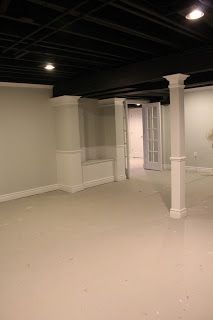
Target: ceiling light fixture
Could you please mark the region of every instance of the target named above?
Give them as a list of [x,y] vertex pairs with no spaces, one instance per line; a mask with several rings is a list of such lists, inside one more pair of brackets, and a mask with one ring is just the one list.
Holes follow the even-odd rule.
[[139,106],[142,105],[138,103],[135,105]]
[[49,63],[48,62],[44,68],[49,71],[53,70],[54,68],[55,70],[55,66],[53,64]]
[[186,15],[186,19],[191,20],[195,20],[200,18],[204,16],[204,12],[199,8],[196,8],[194,9]]

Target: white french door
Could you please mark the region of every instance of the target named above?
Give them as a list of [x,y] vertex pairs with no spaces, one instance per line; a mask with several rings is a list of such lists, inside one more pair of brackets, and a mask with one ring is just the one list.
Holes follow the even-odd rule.
[[154,103],[142,104],[143,118],[143,128],[144,150],[144,169],[157,170],[162,170],[162,156],[161,133],[161,106],[159,102]]

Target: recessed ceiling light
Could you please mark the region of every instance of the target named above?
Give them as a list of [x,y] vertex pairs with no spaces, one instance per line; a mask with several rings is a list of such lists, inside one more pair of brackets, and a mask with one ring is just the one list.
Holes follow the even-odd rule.
[[193,10],[186,15],[186,19],[191,20],[195,20],[200,18],[204,16],[204,13],[201,9],[197,8]]
[[142,105],[138,103],[135,105],[139,106]]
[[44,68],[49,71],[53,70],[54,68],[55,70],[55,66],[53,64],[49,63],[48,62]]

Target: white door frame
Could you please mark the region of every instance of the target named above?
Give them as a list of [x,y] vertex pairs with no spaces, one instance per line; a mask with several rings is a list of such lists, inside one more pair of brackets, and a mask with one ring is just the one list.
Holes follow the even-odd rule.
[[[126,169],[126,175],[128,179],[131,177],[130,164],[130,148],[129,129],[129,119],[128,104],[141,104],[143,109],[143,105],[148,103],[150,102],[145,100],[139,99],[127,99],[124,101],[124,105],[126,124],[126,149],[127,155],[126,153],[127,159],[126,164],[127,162]],[[161,133],[161,113],[160,111],[160,135]],[[161,171],[162,169],[162,153],[161,151],[160,157],[161,155]],[[160,147],[162,151],[162,140],[163,139],[160,139],[161,146]],[[142,119],[143,123],[143,128],[144,126],[144,119]],[[145,155],[144,153],[144,157],[145,159]],[[144,151],[145,153],[145,148]]]
[[[144,140],[144,168],[150,170],[156,170],[161,171],[162,169],[162,144],[161,123],[161,106],[160,102],[156,102],[152,103],[148,103],[143,105],[143,124],[144,124],[143,128],[144,134],[143,132]],[[154,108],[156,111],[156,115],[154,119],[157,119],[156,123],[156,127],[154,129],[153,116],[154,118],[153,113]],[[157,152],[157,155],[158,161],[155,162],[154,156]],[[156,138],[152,135],[154,131],[158,131],[157,132]],[[148,121],[150,113],[151,110],[151,123]],[[155,150],[155,142],[157,142],[157,150]],[[152,146],[150,151],[150,141]],[[151,161],[149,158],[151,153]],[[149,136],[151,130],[151,136]],[[147,124],[150,123],[150,126]]]

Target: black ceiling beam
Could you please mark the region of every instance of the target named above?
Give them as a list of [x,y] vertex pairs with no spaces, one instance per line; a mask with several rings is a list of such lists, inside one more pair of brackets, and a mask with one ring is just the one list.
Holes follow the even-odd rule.
[[168,89],[167,82],[165,79],[159,79],[159,81],[154,80],[144,83],[139,83],[134,85],[128,86],[130,87],[125,86],[125,85],[114,88],[109,88],[104,90],[100,90],[92,92],[91,91],[89,92],[83,93],[87,96],[92,96],[90,97],[97,95],[103,95],[103,96],[109,93],[114,93],[127,90],[129,91],[148,90],[164,90]]
[[56,85],[54,93],[55,95],[70,94],[83,95],[90,92],[113,89],[119,87],[132,86],[137,84],[154,80],[160,80],[165,75],[177,73],[195,73],[208,70],[213,70],[213,48],[204,48],[201,50],[195,50],[179,54],[175,54],[149,60],[125,66],[112,70],[100,72],[96,72],[92,74],[85,74],[80,76],[74,77],[72,81],[68,82],[61,82]]
[[29,38],[43,30],[47,27],[51,25],[55,22],[56,22],[70,13],[70,11],[74,9],[78,9],[80,7],[84,4],[88,2],[90,0],[86,0],[82,1],[77,5],[72,8],[69,9],[59,15],[53,19],[52,19],[47,23],[43,25],[42,25],[34,31],[28,34],[18,41],[13,44],[3,51],[3,55],[5,53],[16,46],[21,43],[25,40],[29,39]]
[[[77,61],[86,63],[90,65],[96,65],[100,66],[102,65],[111,66],[109,65],[113,66],[115,65],[115,61],[113,64],[110,60],[110,62],[103,61],[99,61],[88,59],[77,57],[69,56],[67,55],[57,54],[53,52],[47,52],[41,51],[37,49],[36,50],[30,49],[32,50],[27,50],[23,53],[25,53],[23,56],[29,53],[35,53],[45,55],[52,57],[64,58],[71,61]],[[55,50],[57,48],[51,47],[53,46],[42,45],[38,45],[38,46]],[[22,56],[23,55],[16,56],[15,54],[14,58],[21,58]],[[0,47],[5,48],[5,47],[0,45]],[[15,50],[14,48],[10,50]],[[1,37],[0,39],[1,41]],[[59,48],[58,50],[60,50]],[[117,60],[116,62],[118,62]]]
[[[107,52],[103,52],[98,50],[90,49],[85,48],[66,44],[62,43],[54,42],[47,40],[48,41],[43,41],[39,44],[37,46],[45,47],[47,48],[51,48],[47,45],[52,45],[55,47],[50,47],[57,50],[61,50],[67,52],[80,54],[85,55],[89,55],[105,59],[123,61],[132,61],[132,59],[120,56],[121,55],[116,54],[112,54]],[[19,39],[22,37],[16,35],[2,32],[0,32],[0,36],[5,36],[5,38],[0,39],[1,40],[9,41],[10,42],[14,42],[14,37],[15,39]],[[34,41],[33,37],[29,40]],[[23,44],[27,44],[27,42],[23,42]],[[11,37],[11,39],[8,38]]]
[[[13,65],[3,64],[5,65],[0,65],[0,69],[11,72],[12,71],[17,71],[24,72],[32,74],[40,74],[44,75],[44,71],[41,69],[36,68],[18,67]],[[68,74],[64,72],[60,71],[55,71],[54,69],[54,72],[48,73],[48,75],[53,76],[63,76],[67,78],[68,78]],[[75,74],[75,72],[69,72],[70,76],[71,75]],[[47,75],[47,72],[46,73]]]
[[86,21],[94,23],[120,32],[144,39],[155,43],[158,43],[165,46],[165,45],[176,49],[179,48],[181,47],[177,45],[170,41],[165,40],[159,37],[156,37],[154,36],[140,31],[127,27],[121,25],[105,19],[101,19],[96,17],[89,16],[85,18]]
[[[89,39],[95,41],[100,42],[111,45],[117,47],[130,50],[141,53],[146,53],[147,55],[147,50],[146,50],[133,46],[111,40],[104,39],[99,37],[87,34],[83,34],[85,33],[71,31],[71,30],[64,29],[59,31],[67,34],[72,35],[83,38],[88,40]],[[0,15],[0,18],[6,19],[10,21],[18,22],[24,24],[28,24],[34,26],[40,26],[40,24],[33,22],[21,20],[20,19],[9,16],[4,15]],[[46,28],[50,30],[54,30],[58,32],[58,29],[54,27],[50,26]],[[149,54],[153,55],[153,52],[150,51]]]
[[213,4],[212,1],[208,0],[199,0],[200,3],[206,7],[208,7],[213,8]]
[[40,72],[34,72],[36,71],[14,69],[15,68],[7,69],[9,68],[5,69],[4,67],[0,66],[0,71],[1,75],[6,73],[10,75],[11,76],[18,74],[18,75],[22,75],[32,77],[32,78],[35,77],[39,76],[44,79],[44,80],[48,78],[53,80],[59,78],[63,76],[63,78],[70,79],[73,77],[61,74],[58,73],[58,74],[49,73],[48,76],[46,73],[45,75]]
[[99,61],[92,59],[88,59],[77,57],[69,56],[67,55],[57,54],[53,52],[46,52],[33,49],[27,49],[24,53],[26,54],[22,55],[15,55],[15,58],[20,58],[27,54],[27,53],[31,53],[40,54],[46,56],[53,57],[64,58],[71,61],[76,62],[81,62],[85,63],[89,65],[104,66],[115,66],[115,64],[111,62]]
[[131,14],[139,17],[154,23],[158,25],[160,25],[166,28],[174,31],[177,33],[179,33],[191,38],[201,41],[208,40],[205,36],[190,29],[181,25],[181,24],[175,22],[167,18],[166,17],[165,21],[163,16],[159,14],[155,17],[151,16],[146,13],[142,13],[141,10],[141,6],[137,5],[136,4],[129,1],[120,1],[126,4],[137,10],[130,9],[124,6],[125,5],[120,5],[116,3],[113,3],[112,6],[127,12]]
[[[41,41],[46,39],[53,35],[69,26],[69,27],[75,23],[86,17],[90,14],[98,11],[109,4],[110,3],[111,3],[115,0],[108,0],[94,8],[85,13],[79,13],[78,17],[75,18],[71,21],[62,25],[62,26],[53,31],[48,32],[47,34],[39,38],[26,46],[22,49],[18,50],[18,52],[21,52],[27,49],[31,46],[40,42]],[[78,8],[82,6],[82,4],[88,2],[88,0],[85,0],[76,6],[71,10],[69,10],[69,14],[72,14],[72,12],[76,11]],[[62,13],[59,17],[63,15]],[[65,10],[65,12],[64,15],[66,12]],[[17,57],[19,56],[18,54]]]
[[[89,13],[81,18],[85,20],[96,24],[101,25],[114,30],[127,34],[148,40],[153,42],[172,47],[177,49],[178,46],[171,42],[145,33],[134,29],[128,28],[126,27],[105,19],[101,19],[97,17],[94,17],[90,15],[92,13]],[[78,16],[82,14],[76,10],[71,10],[73,11],[69,13],[73,16],[79,17]],[[34,0],[33,2],[36,3],[41,4],[45,6],[45,1],[42,1],[42,2]],[[63,8],[59,10],[61,11],[62,10],[66,10],[66,8]],[[111,2],[110,5],[113,5],[114,2]]]
[[[38,65],[42,67],[44,64],[44,59],[40,60],[34,59],[25,58],[21,58],[7,57],[0,55],[0,61],[3,61],[4,64],[4,61],[11,60],[15,62],[15,63],[20,62],[24,62],[22,63],[28,62],[32,64],[33,63]],[[81,66],[74,64],[57,62],[57,65],[60,66],[67,68],[73,68],[85,70],[91,70],[90,68],[85,66]],[[69,72],[68,69],[67,72]]]
[[6,13],[11,2],[11,0],[0,0],[0,12],[1,14],[5,14]]
[[140,5],[134,3],[128,0],[120,0],[121,2],[130,6],[145,13],[144,18],[149,19],[153,19],[154,16],[156,19],[156,23],[161,24],[165,23],[164,24],[164,26],[167,26],[167,28],[172,28],[172,26],[176,28],[173,30],[177,32],[186,31],[188,35],[193,35],[197,37],[199,37],[200,40],[208,40],[208,39],[204,34],[200,34],[200,33],[185,26],[168,18],[156,11],[152,9],[148,8],[143,5],[140,4]]

